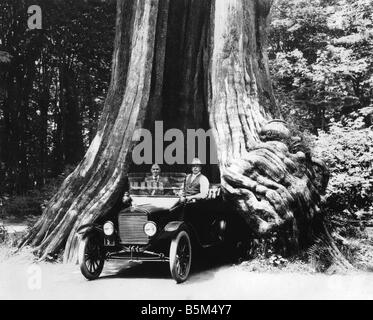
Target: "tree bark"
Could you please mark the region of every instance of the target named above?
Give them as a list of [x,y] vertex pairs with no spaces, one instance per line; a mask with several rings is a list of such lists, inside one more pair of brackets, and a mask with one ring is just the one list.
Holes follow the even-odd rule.
[[41,259],[57,252],[65,245],[64,261],[76,261],[77,236],[76,231],[81,224],[96,220],[100,215],[105,215],[113,205],[122,187],[128,164],[127,160],[132,142],[132,135],[135,129],[142,126],[149,96],[158,5],[158,0],[132,0],[130,1],[118,1],[115,46],[113,61],[111,83],[97,133],[84,158],[71,175],[67,177],[57,194],[50,201],[41,218],[25,237],[20,241],[20,246],[29,245],[34,246]]
[[226,200],[244,217],[255,235],[266,236],[277,230],[285,229],[296,246],[301,242],[305,243],[313,234],[312,221],[320,215],[319,200],[326,186],[328,174],[322,163],[311,157],[307,151],[282,123],[267,123],[273,118],[278,118],[279,114],[272,90],[266,53],[268,17],[272,0],[221,0],[211,1],[189,0],[118,0],[116,28],[111,83],[96,135],[84,158],[72,174],[66,179],[58,192],[49,203],[40,220],[22,240],[20,246],[33,245],[42,259],[64,248],[64,261],[75,261],[78,239],[75,231],[82,224],[102,219],[114,205],[123,191],[124,180],[131,162],[132,138],[135,128],[150,127],[155,120],[162,119],[170,126],[185,130],[189,128],[212,128],[216,142],[222,186]]
[[227,198],[243,217],[257,236],[269,236],[273,232],[285,229],[294,248],[304,245],[312,238],[312,222],[320,213],[319,204],[321,195],[325,190],[328,174],[323,164],[310,156],[301,146],[294,147],[299,139],[292,136],[284,124],[270,125],[266,122],[279,115],[273,95],[268,68],[268,59],[266,54],[268,17],[271,5],[270,0],[246,1],[216,1],[213,12],[215,24],[212,34],[214,40],[211,50],[209,110],[210,122],[217,144],[222,186]]

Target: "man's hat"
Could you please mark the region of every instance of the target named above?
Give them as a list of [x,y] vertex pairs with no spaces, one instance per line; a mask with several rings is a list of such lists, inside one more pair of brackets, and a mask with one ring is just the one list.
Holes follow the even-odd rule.
[[200,159],[196,158],[194,158],[191,163],[192,167],[193,165],[197,165],[202,166],[203,165]]

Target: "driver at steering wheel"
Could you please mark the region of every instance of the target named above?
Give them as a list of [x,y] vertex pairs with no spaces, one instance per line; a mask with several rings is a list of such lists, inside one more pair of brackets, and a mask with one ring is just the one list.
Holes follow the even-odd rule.
[[146,187],[150,195],[163,195],[165,192],[165,188],[169,188],[169,184],[167,178],[160,176],[160,174],[161,170],[159,165],[157,164],[153,164],[151,168],[151,176],[145,178],[145,181]]

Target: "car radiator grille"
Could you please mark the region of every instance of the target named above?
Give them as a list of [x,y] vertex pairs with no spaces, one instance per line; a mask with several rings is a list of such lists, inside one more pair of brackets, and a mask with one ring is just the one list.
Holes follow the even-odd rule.
[[126,214],[122,215],[119,215],[118,220],[119,218],[119,234],[122,244],[148,244],[148,236],[144,232],[144,225],[147,221],[147,215],[131,215]]

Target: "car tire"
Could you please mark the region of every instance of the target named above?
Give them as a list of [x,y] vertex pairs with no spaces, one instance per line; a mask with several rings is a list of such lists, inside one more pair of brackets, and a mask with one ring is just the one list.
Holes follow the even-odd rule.
[[91,280],[97,279],[100,275],[103,269],[104,263],[104,247],[100,237],[99,237],[93,233],[87,235],[80,241],[78,253],[78,259],[80,267],[81,272],[86,279]]
[[169,261],[171,274],[173,278],[177,283],[181,283],[187,280],[191,267],[192,251],[192,247],[190,237],[186,230],[181,230],[177,235],[172,241],[170,246]]

